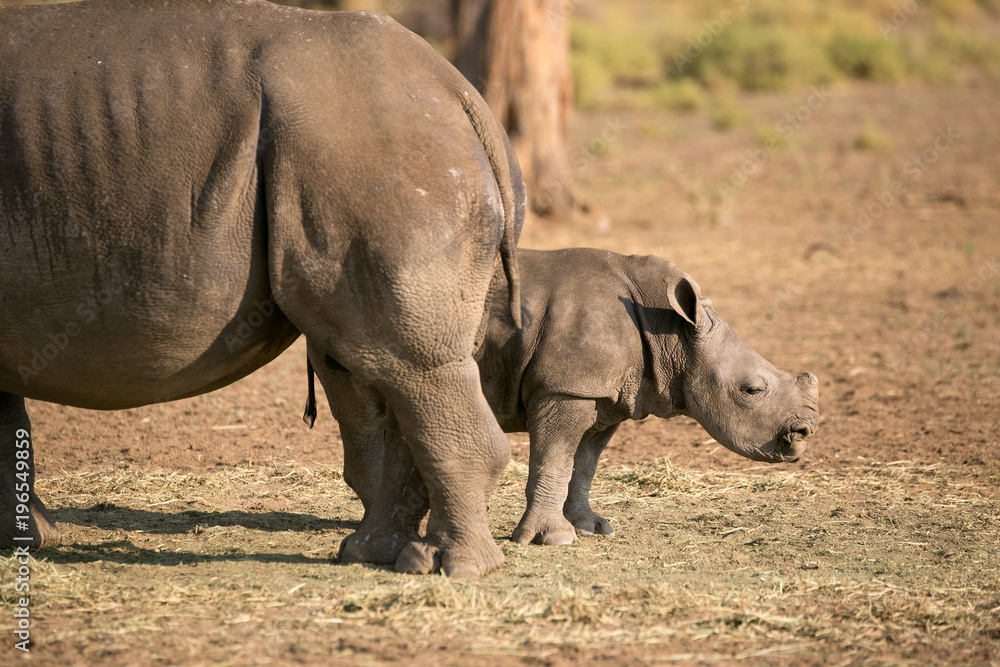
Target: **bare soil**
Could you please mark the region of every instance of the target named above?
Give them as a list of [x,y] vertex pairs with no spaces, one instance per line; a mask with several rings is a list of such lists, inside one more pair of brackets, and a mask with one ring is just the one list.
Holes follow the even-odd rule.
[[[614,521],[616,537],[580,540],[569,548],[518,547],[506,540],[522,509],[527,437],[512,435],[513,463],[490,504],[496,534],[508,558],[503,571],[471,585],[399,576],[383,568],[334,565],[328,559],[362,514],[338,475],[343,455],[335,421],[324,408],[312,431],[300,421],[306,385],[303,341],[253,376],[208,396],[107,414],[31,402],[39,488],[64,531],[64,546],[38,553],[34,661],[47,663],[272,663],[573,664],[577,662],[728,664],[1000,664],[999,445],[1000,346],[1000,85],[974,79],[961,85],[837,86],[829,90],[743,97],[744,125],[720,132],[702,115],[627,111],[576,116],[572,134],[573,186],[588,208],[570,222],[527,221],[521,246],[547,248],[582,245],[668,257],[693,276],[736,331],[777,366],[820,376],[822,421],[806,455],[796,463],[763,468],[724,449],[688,418],[627,423],[609,446],[599,476],[594,507]],[[1,566],[5,607],[11,604],[14,565]],[[876,147],[858,147],[863,127],[883,138]],[[4,639],[0,659],[22,656]]]

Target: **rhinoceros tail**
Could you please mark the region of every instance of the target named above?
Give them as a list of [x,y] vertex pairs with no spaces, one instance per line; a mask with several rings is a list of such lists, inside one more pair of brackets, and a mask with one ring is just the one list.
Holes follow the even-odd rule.
[[516,329],[521,329],[522,324],[520,300],[520,285],[515,248],[517,241],[508,234],[510,225],[506,225],[504,237],[500,249],[501,259],[509,287],[509,298],[508,305],[513,322]]
[[498,250],[509,287],[509,307],[511,316],[516,327],[521,328],[520,285],[516,255],[516,246],[524,220],[526,205],[525,189],[521,169],[504,129],[485,101],[466,78],[423,40],[397,24],[392,24],[399,29],[396,34],[406,39],[414,50],[410,52],[436,74],[438,79],[460,103],[480,141],[491,166],[501,199],[503,219],[502,239]]
[[461,101],[464,110],[479,138],[491,165],[500,194],[503,211],[503,235],[499,250],[502,264],[509,288],[509,308],[515,327],[521,329],[520,283],[516,255],[517,242],[525,213],[525,196],[523,179],[519,165],[502,127],[486,103],[463,76],[455,70],[449,70],[445,78]]
[[307,394],[307,398],[304,410],[303,421],[311,428],[313,427],[317,417],[317,413],[315,389],[315,379],[314,370],[307,356],[307,383],[308,387]]

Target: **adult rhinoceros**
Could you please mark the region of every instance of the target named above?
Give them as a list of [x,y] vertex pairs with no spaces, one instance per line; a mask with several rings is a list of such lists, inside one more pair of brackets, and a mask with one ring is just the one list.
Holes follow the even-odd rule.
[[[119,409],[193,396],[224,386],[268,363],[303,333],[311,346],[375,387],[389,406],[404,442],[388,465],[378,512],[346,541],[350,559],[392,563],[400,570],[476,577],[497,568],[504,560],[487,527],[485,499],[508,457],[508,444],[481,393],[473,350],[493,269],[502,260],[510,276],[525,204],[521,174],[504,133],[473,88],[423,41],[382,15],[368,13],[327,14],[279,7],[260,0],[92,0],[55,6],[0,8],[0,542],[9,547],[16,535],[32,535],[36,546],[58,544],[59,535],[20,464],[29,424],[23,397],[94,409]],[[405,499],[408,480],[426,480],[432,514],[423,541],[403,533],[392,509]],[[30,529],[20,533],[14,523],[17,494],[29,487]]]

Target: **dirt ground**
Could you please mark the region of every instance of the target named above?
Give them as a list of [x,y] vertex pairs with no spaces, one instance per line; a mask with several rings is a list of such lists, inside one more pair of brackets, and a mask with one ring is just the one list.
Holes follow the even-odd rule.
[[[743,98],[743,123],[727,132],[715,128],[704,114],[626,111],[576,116],[572,131],[573,186],[588,208],[569,224],[529,219],[520,245],[533,248],[592,246],[628,253],[653,253],[672,260],[694,277],[735,331],[780,368],[819,375],[822,420],[805,456],[796,463],[772,467],[764,479],[818,480],[797,498],[799,518],[812,512],[835,524],[838,506],[882,501],[878,513],[855,518],[874,549],[888,516],[928,488],[961,490],[941,512],[966,512],[922,542],[968,554],[970,561],[950,574],[946,555],[937,555],[944,588],[978,590],[976,650],[959,662],[998,664],[997,571],[972,564],[996,547],[1000,362],[1000,140],[1000,85],[972,79],[960,85],[838,86],[821,90]],[[102,521],[80,472],[119,481],[96,487],[114,495],[127,480],[158,480],[167,494],[170,473],[205,480],[224,470],[331,470],[343,461],[337,427],[324,405],[312,431],[300,421],[306,388],[304,343],[299,341],[274,363],[230,387],[195,399],[106,414],[31,402],[38,475],[73,488],[46,500],[69,522],[68,544],[101,543],[130,528],[128,519]],[[724,449],[689,418],[626,423],[606,451],[602,472],[660,459],[713,480],[713,510],[683,502],[684,488],[669,497],[720,535],[731,528],[747,531],[739,503],[764,509],[752,522],[763,526],[775,507],[745,488],[728,493],[725,475],[748,475],[759,466]],[[599,659],[634,665],[651,660],[649,636],[631,635],[628,643],[575,635],[547,653],[504,650],[509,659],[535,664],[562,664]],[[352,662],[406,662],[432,631],[425,627],[408,639],[377,640],[316,638],[312,649]],[[705,652],[704,637],[658,638],[659,658],[686,662],[769,662],[773,655],[756,651],[753,633],[741,636],[722,653]],[[156,651],[131,654],[127,645],[97,654],[64,633],[48,658],[209,662],[215,659],[174,653],[168,640]],[[460,664],[489,651],[448,630],[430,661]],[[879,487],[847,483],[891,466],[923,471],[917,477],[891,478],[908,491],[879,499]],[[878,654],[885,663],[928,664],[968,639],[955,635],[942,645],[922,642],[923,652]],[[314,517],[316,526],[331,532],[306,560],[317,569],[351,524]],[[927,557],[903,551],[885,559],[866,582],[901,575]],[[242,512],[265,511],[280,524],[301,500],[285,492],[277,498],[248,504]],[[601,604],[623,604],[622,619],[642,616],[639,591],[659,585],[645,580]],[[361,609],[412,611],[404,594],[394,602],[341,599],[337,608],[348,615]],[[449,622],[470,624],[485,612],[463,588]],[[550,581],[507,543],[508,566],[522,578]],[[166,576],[152,545],[117,563],[140,561],[147,576]],[[594,626],[594,598],[568,599],[570,619]],[[784,555],[808,570],[819,559],[801,542],[790,541]],[[372,568],[357,585],[370,592],[397,579],[391,573]],[[77,561],[50,557],[51,566],[99,561],[110,552],[95,546]],[[527,463],[527,437],[511,435],[515,465]],[[574,558],[604,557],[608,551],[587,541]],[[822,664],[831,658],[805,652],[787,664]],[[79,512],[88,508],[101,531],[90,534]],[[208,514],[190,518],[176,532],[196,531]],[[627,512],[614,549],[627,549]],[[934,521],[911,518],[912,531],[929,530]],[[864,653],[840,653],[844,663],[864,663]],[[851,588],[814,593],[848,599]],[[522,493],[500,489],[498,506]],[[545,553],[544,568],[569,562]],[[170,497],[149,495],[142,503],[171,503]],[[268,577],[255,561],[246,576]],[[238,634],[213,639],[217,648],[231,642]],[[134,508],[126,516],[151,530]],[[295,658],[261,651],[276,663]],[[862,587],[866,596],[892,590]],[[314,546],[319,536],[295,534]],[[688,557],[678,551],[663,566]],[[739,564],[740,555],[715,556]],[[647,496],[640,483],[633,499]],[[782,533],[772,525],[759,534]]]

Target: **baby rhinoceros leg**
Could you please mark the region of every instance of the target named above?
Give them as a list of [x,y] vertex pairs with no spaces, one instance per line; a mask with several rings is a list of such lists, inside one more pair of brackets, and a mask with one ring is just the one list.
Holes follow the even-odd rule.
[[601,431],[588,432],[581,441],[575,455],[573,471],[563,511],[564,517],[574,526],[577,533],[584,534],[614,535],[614,531],[608,520],[595,513],[589,504],[589,493],[600,456],[619,426],[615,425]]
[[573,469],[574,457],[579,445],[595,422],[596,410],[594,402],[567,397],[552,397],[537,403],[529,408],[528,424],[530,436],[529,475],[526,488],[527,508],[512,536],[513,541],[522,544],[532,543],[546,545],[571,544],[576,538],[576,528],[563,514]]

